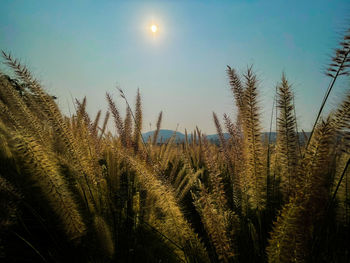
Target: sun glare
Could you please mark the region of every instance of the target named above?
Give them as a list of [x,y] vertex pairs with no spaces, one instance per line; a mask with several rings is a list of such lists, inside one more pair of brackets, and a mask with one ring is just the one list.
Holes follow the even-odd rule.
[[151,24],[150,30],[154,33],[155,33],[159,30],[158,29],[157,25],[153,24],[152,26]]

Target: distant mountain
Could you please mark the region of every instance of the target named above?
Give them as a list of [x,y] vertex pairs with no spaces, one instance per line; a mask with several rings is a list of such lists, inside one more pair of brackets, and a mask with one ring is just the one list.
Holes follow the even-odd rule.
[[[157,141],[158,143],[162,142],[166,142],[168,140],[174,135],[175,131],[172,130],[162,129],[159,132],[158,138]],[[150,138],[153,139],[154,133],[156,131],[148,131],[150,132],[143,133],[142,136],[145,141],[146,141]],[[184,134],[180,132],[176,132],[176,142],[181,142],[185,140],[185,134]],[[207,137],[210,141],[214,141],[218,140],[218,136],[217,134],[213,134],[211,135],[207,135]],[[228,139],[230,134],[226,133],[224,135],[226,139]],[[189,139],[190,141],[190,137],[189,135]]]
[[[170,139],[173,135],[175,131],[171,130],[161,129],[158,136],[157,143],[165,142]],[[267,139],[267,141],[270,135],[270,141],[273,143],[277,142],[276,141],[277,133],[275,132],[271,132],[271,136],[269,132],[263,132],[261,136],[263,141]],[[219,142],[219,138],[218,134],[210,134],[212,135],[207,135],[208,140],[214,143],[218,143]],[[181,142],[185,140],[185,136],[184,134],[180,132],[176,132],[176,142],[180,143]],[[152,139],[155,131],[151,131],[142,134],[143,139],[146,141],[150,138]],[[302,132],[299,132],[299,139],[302,144],[306,141]],[[231,136],[227,133],[224,133],[225,140],[226,139],[227,139]],[[305,132],[306,136],[310,136],[310,132]]]
[[[162,129],[159,132],[158,138],[157,139],[157,143],[165,142],[171,138],[174,134],[176,132],[172,130]],[[154,134],[155,131],[151,131],[149,132],[143,133],[142,136],[145,141],[149,141],[149,137],[152,141]],[[176,133],[176,142],[181,142],[185,140],[185,136],[183,133],[177,132]]]

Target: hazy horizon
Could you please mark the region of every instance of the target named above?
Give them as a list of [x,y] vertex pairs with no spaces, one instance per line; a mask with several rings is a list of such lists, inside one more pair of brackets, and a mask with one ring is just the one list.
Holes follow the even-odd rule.
[[[124,114],[125,102],[118,96],[117,85],[123,89],[130,102],[134,103],[137,88],[140,88],[143,101],[144,123],[143,132],[154,129],[158,113],[163,110],[162,129],[175,130],[178,124],[180,133],[186,128],[190,132],[197,126],[208,135],[216,133],[212,117],[213,110],[221,117],[225,113],[234,118],[234,105],[225,70],[227,64],[243,72],[252,63],[260,81],[260,105],[262,109],[263,131],[268,131],[272,100],[276,84],[284,71],[294,90],[299,129],[310,130],[330,79],[323,74],[333,50],[337,45],[349,18],[350,1],[318,1],[317,5],[311,2],[301,1],[280,2],[276,1],[159,1],[60,1],[6,1],[1,2],[0,19],[0,48],[21,60],[44,85],[48,91],[59,98],[58,103],[65,114],[73,112],[72,98],[87,98],[89,114],[95,115],[99,109],[106,110],[105,92],[111,92],[119,108]],[[339,81],[336,86],[328,104],[332,106],[339,101],[347,83]],[[159,26],[158,35],[152,35],[148,29],[152,21]]]

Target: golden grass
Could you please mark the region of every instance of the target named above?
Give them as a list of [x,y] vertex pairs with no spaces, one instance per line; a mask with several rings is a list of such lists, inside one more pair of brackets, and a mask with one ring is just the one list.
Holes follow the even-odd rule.
[[[276,90],[277,143],[262,140],[261,133],[258,78],[250,67],[241,77],[234,68],[228,67],[227,72],[232,92],[237,108],[237,116],[235,123],[225,114],[222,125],[218,116],[213,112],[213,118],[219,138],[219,144],[209,142],[198,128],[191,134],[186,133],[184,142],[175,142],[175,135],[167,142],[157,143],[163,115],[160,111],[153,137],[146,144],[141,136],[143,122],[141,93],[138,89],[134,111],[130,106],[123,91],[118,89],[126,104],[126,116],[122,117],[110,94],[106,94],[109,111],[104,116],[100,110],[93,119],[86,112],[87,99],[76,100],[77,112],[70,117],[63,116],[54,100],[24,66],[4,52],[4,59],[16,76],[17,81],[0,73],[0,205],[9,211],[6,215],[0,213],[0,231],[15,237],[8,246],[0,245],[5,252],[16,258],[9,247],[27,245],[33,254],[59,262],[73,260],[74,256],[68,256],[68,251],[81,261],[92,262],[168,261],[173,262],[310,262],[345,260],[349,252],[344,241],[350,226],[349,156],[350,142],[350,96],[348,92],[339,106],[323,119],[317,116],[314,128],[305,145],[300,145],[292,89],[284,74]],[[338,49],[328,72],[332,80],[321,106],[320,113],[336,80],[348,73],[350,38],[348,33]],[[113,135],[107,128],[111,113],[118,134]],[[47,237],[47,244],[37,241]]]

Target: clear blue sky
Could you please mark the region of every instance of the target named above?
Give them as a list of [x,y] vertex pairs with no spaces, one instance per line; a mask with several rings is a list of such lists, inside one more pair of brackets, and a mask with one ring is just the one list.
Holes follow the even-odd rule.
[[[333,50],[337,45],[340,35],[349,24],[350,1],[193,1],[28,1],[2,0],[0,4],[0,48],[11,53],[25,63],[51,93],[59,97],[59,105],[67,115],[72,107],[71,97],[81,98],[87,95],[89,112],[94,115],[98,109],[106,110],[105,92],[113,93],[118,106],[124,113],[125,105],[114,87],[119,84],[133,103],[138,86],[142,92],[144,112],[144,131],[149,130],[149,122],[155,123],[159,111],[163,110],[163,128],[174,129],[179,123],[179,130],[192,129],[197,125],[208,134],[216,132],[211,116],[214,110],[220,117],[224,113],[234,116],[234,107],[225,71],[228,64],[242,72],[252,63],[260,79],[261,94],[260,99],[263,116],[263,128],[267,130],[275,86],[284,70],[295,91],[299,128],[310,129],[329,81],[323,74]],[[335,104],[346,89],[348,82],[339,82],[330,101]],[[149,25],[153,20],[159,27],[159,33],[154,37],[149,31]]]

